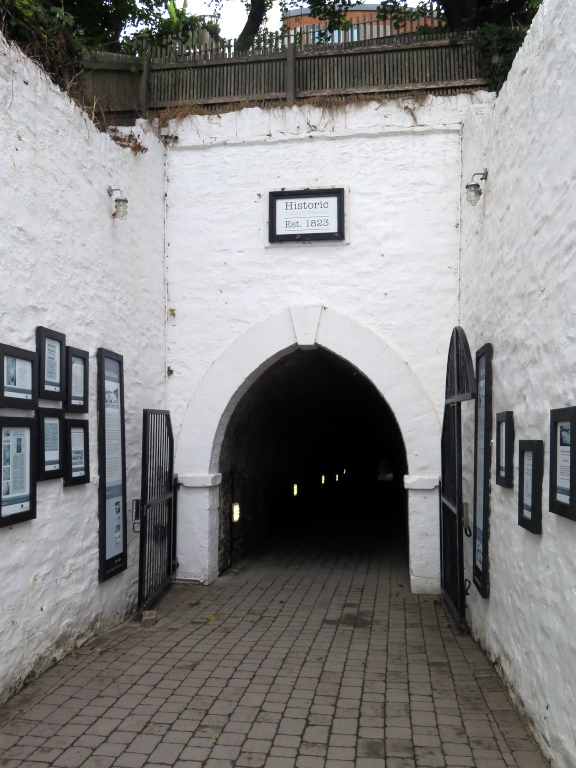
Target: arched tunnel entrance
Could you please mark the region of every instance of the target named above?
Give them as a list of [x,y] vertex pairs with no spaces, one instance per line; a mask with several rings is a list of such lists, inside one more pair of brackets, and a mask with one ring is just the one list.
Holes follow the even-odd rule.
[[407,472],[406,453],[401,433],[393,413],[372,383],[350,364],[330,352],[319,349],[294,351],[268,368],[244,395],[236,407],[227,426],[220,454],[219,469],[222,475],[220,490],[218,563],[220,572],[249,552],[278,536],[318,537],[340,535],[345,538],[360,529],[407,551],[407,501],[402,478]]

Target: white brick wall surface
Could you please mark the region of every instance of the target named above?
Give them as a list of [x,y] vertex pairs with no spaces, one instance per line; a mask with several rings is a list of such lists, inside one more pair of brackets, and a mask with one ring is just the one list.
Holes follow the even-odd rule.
[[[573,287],[576,281],[576,154],[572,127],[576,119],[576,50],[573,37],[565,32],[573,20],[574,5],[560,0],[545,0],[493,109],[473,108],[463,128],[464,182],[486,166],[490,169],[483,197],[475,208],[464,205],[461,276],[462,320],[473,352],[488,341],[494,346],[494,413],[512,409],[515,422],[514,490],[494,484],[494,439],[492,465],[492,502],[490,532],[490,599],[484,601],[472,586],[468,612],[474,633],[499,665],[557,768],[572,768],[576,763],[574,712],[576,708],[576,523],[548,512],[550,409],[576,405],[576,306]],[[543,440],[545,446],[542,535],[533,535],[517,525],[519,439]],[[464,403],[465,499],[473,506],[473,405]],[[467,540],[467,578],[471,568],[471,540]]]
[[[68,651],[77,640],[121,621],[135,605],[137,572],[137,537],[128,528],[129,569],[104,584],[98,584],[98,484],[95,350],[102,346],[124,355],[125,374],[128,500],[139,495],[141,422],[141,408],[164,405],[165,354],[164,349],[163,232],[164,148],[151,134],[140,137],[150,152],[136,156],[96,130],[92,122],[23,55],[0,40],[0,342],[34,351],[36,326],[41,325],[66,334],[68,344],[90,352],[90,484],[63,489],[62,479],[38,483],[37,519],[0,529],[0,700],[33,670],[39,670]],[[129,200],[128,220],[114,221],[107,186],[121,187]],[[29,412],[1,409],[2,415],[34,415]]]

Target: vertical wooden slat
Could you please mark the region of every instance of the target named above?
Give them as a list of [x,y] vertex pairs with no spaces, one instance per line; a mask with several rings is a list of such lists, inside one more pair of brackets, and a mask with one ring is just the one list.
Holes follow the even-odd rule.
[[295,101],[296,89],[296,58],[294,45],[288,41],[288,45],[286,49],[286,87],[287,101],[289,105],[293,105]]

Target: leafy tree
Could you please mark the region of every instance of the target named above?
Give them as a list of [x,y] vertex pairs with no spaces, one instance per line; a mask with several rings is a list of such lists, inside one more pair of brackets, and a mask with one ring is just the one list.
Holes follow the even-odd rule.
[[[438,0],[434,4],[440,12],[441,17],[450,31],[473,30],[485,24],[508,25],[512,23],[525,27],[530,23],[542,0]],[[418,18],[424,11],[429,10],[430,3],[424,1],[420,2],[416,8],[410,8],[405,0],[383,0],[380,4],[378,13],[382,17],[391,16],[400,23],[406,18]]]
[[[0,29],[10,39],[14,40],[56,80],[65,84],[76,70],[83,51],[89,49],[122,50],[121,35],[128,26],[136,29],[133,38],[146,38],[158,43],[169,37],[180,37],[200,28],[207,28],[215,37],[218,33],[217,20],[224,0],[213,0],[216,21],[207,23],[204,18],[187,13],[187,0],[179,8],[175,0],[2,0],[3,8],[0,18]],[[524,36],[524,32],[542,0],[439,0],[434,3],[440,18],[452,32],[473,30],[478,47],[493,85],[499,87]],[[310,15],[326,23],[328,32],[348,27],[347,13],[356,0],[309,0]],[[248,16],[245,26],[236,42],[237,49],[244,50],[251,46],[264,24],[273,0],[246,0]],[[397,27],[429,10],[429,3],[424,0],[415,8],[408,7],[408,0],[382,0],[379,9],[380,17],[392,18]],[[301,0],[280,0],[284,9],[301,6]]]
[[187,0],[180,9],[174,0],[0,0],[3,4],[0,13],[0,31],[9,39],[17,43],[24,52],[42,66],[47,73],[59,84],[66,86],[80,66],[82,55],[86,50],[103,50],[119,52],[123,50],[122,35],[128,26],[136,29],[136,35],[160,43],[168,37],[181,37],[196,29],[207,28],[216,36],[218,30],[217,23],[206,23],[204,18],[187,13]]
[[[449,30],[456,32],[466,30],[472,30],[486,24],[497,25],[510,25],[511,21],[524,27],[528,26],[542,0],[439,0],[433,3]],[[326,23],[328,32],[349,27],[347,12],[355,4],[355,0],[309,0],[310,15]],[[406,21],[419,19],[423,13],[430,11],[430,2],[423,0],[415,7],[410,7],[407,0],[382,0],[378,12],[380,18],[391,18],[399,29]],[[248,49],[266,18],[266,15],[272,4],[272,0],[247,0],[248,19],[236,43],[238,49]],[[283,9],[301,7],[301,0],[281,0]]]

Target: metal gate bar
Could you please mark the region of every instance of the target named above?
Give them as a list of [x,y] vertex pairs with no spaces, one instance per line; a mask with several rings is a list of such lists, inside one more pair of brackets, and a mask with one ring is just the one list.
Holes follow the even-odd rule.
[[143,413],[142,473],[140,524],[140,560],[138,606],[142,609],[149,608],[170,582],[177,568],[176,555],[176,479],[173,473],[174,442],[169,411],[146,409]]
[[464,331],[460,326],[453,329],[447,363],[444,418],[441,441],[441,452],[442,474],[440,489],[440,536],[441,558],[441,580],[443,596],[452,613],[461,624],[465,624],[466,598],[466,586],[464,576],[463,532],[462,466],[461,403],[476,397],[477,387],[468,342]]

